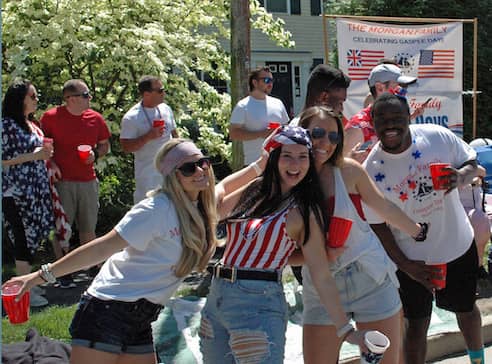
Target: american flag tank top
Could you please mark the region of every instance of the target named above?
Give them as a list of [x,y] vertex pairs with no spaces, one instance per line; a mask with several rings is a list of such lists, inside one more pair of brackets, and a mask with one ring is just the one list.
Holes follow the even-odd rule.
[[285,267],[288,258],[296,247],[296,242],[287,235],[286,228],[286,218],[290,210],[296,206],[291,202],[283,209],[265,217],[257,218],[239,219],[229,220],[227,223],[227,229],[226,250],[224,254],[224,265],[232,267],[255,269],[274,270],[279,270]]

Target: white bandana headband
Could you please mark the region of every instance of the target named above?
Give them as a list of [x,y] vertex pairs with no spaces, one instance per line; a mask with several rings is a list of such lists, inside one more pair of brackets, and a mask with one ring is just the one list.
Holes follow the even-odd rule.
[[182,164],[185,159],[191,156],[196,155],[202,155],[202,152],[197,148],[193,142],[186,141],[176,145],[174,148],[169,151],[166,155],[160,162],[158,168],[160,172],[163,176],[169,175],[174,169]]

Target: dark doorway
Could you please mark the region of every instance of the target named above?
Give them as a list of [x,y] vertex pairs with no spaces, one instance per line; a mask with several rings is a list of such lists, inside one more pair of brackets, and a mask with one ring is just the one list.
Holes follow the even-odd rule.
[[266,64],[270,69],[274,79],[274,83],[271,95],[278,98],[282,100],[289,116],[291,118],[295,117],[294,113],[292,91],[292,67],[291,62],[266,62]]

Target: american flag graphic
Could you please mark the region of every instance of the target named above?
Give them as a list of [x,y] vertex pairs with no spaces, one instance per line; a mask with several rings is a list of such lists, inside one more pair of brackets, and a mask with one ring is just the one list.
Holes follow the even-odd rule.
[[348,73],[349,77],[353,80],[367,80],[369,76],[371,70],[377,65],[379,60],[384,57],[384,51],[363,50],[353,49],[348,49],[346,57],[348,65]]
[[420,50],[420,56],[418,70],[418,78],[454,78],[455,64],[455,50]]

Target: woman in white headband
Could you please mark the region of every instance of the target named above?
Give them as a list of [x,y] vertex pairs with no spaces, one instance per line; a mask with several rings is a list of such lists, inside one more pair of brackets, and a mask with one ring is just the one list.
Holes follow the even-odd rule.
[[82,297],[70,327],[72,338],[71,364],[127,363],[138,364],[155,362],[151,325],[161,309],[178,287],[184,278],[193,270],[204,270],[216,247],[216,207],[221,207],[224,196],[248,182],[258,175],[263,159],[225,178],[217,187],[209,160],[190,140],[172,139],[161,148],[155,157],[155,165],[163,176],[162,188],[151,192],[147,198],[135,205],[109,233],[80,247],[54,263],[43,265],[39,271],[26,275],[13,278],[3,285],[21,284],[22,288],[17,298],[34,286],[46,282],[54,283],[57,277],[95,265],[106,260],[100,271]]

